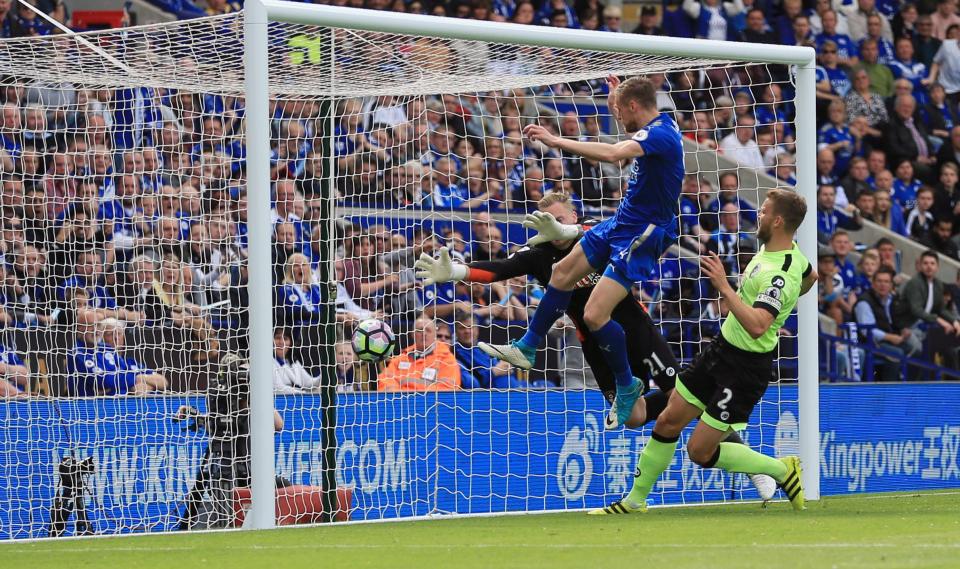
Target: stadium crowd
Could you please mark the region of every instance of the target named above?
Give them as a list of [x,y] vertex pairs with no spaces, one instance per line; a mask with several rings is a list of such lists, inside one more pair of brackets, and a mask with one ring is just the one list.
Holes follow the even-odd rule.
[[[446,244],[462,261],[503,259],[525,239],[518,227],[494,221],[499,212],[531,211],[547,192],[569,192],[584,216],[603,216],[617,205],[627,172],[521,140],[522,125],[537,121],[563,136],[609,141],[619,135],[608,119],[602,80],[509,91],[427,97],[344,99],[337,105],[334,132],[326,133],[320,105],[292,99],[275,100],[272,127],[276,390],[311,390],[319,386],[318,367],[327,358],[324,308],[335,294],[323,284],[319,261],[336,255],[337,376],[340,390],[569,385],[560,371],[529,379],[481,357],[474,343],[498,323],[525,321],[540,295],[540,284],[525,280],[422,287],[413,276],[413,260]],[[2,208],[0,323],[6,331],[58,330],[48,352],[64,359],[65,392],[77,395],[139,393],[168,389],[178,368],[215,361],[225,351],[244,350],[247,227],[242,102],[234,97],[149,88],[101,89],[5,77],[0,82],[0,204]],[[636,29],[624,29],[621,9],[592,0],[531,2],[508,0],[440,3],[343,0],[335,4],[568,28],[813,46],[818,50],[818,225],[821,323],[837,334],[853,321],[864,337],[896,355],[922,357],[956,368],[958,281],[945,285],[934,278],[941,256],[957,258],[960,241],[960,57],[957,0],[909,4],[893,0],[841,2],[675,0],[642,9]],[[785,184],[795,183],[792,91],[787,69],[776,66],[740,66],[653,75],[662,109],[674,113],[686,138],[745,167],[770,174]],[[686,176],[680,202],[681,246],[692,253],[719,252],[734,277],[756,251],[756,208],[740,192],[737,168],[710,180],[696,173]],[[724,311],[691,257],[672,253],[662,260],[659,278],[635,289],[681,354],[716,333]],[[383,318],[401,332],[403,352],[380,373],[357,365],[347,342],[353,323],[368,317]],[[902,273],[894,243],[885,239],[856,254],[850,235],[867,219],[929,247],[911,279]],[[0,344],[0,396],[23,396],[36,386],[9,333]],[[0,36],[21,37],[54,33],[49,25],[21,5],[0,0]],[[594,108],[543,104],[552,95],[593,96]],[[61,2],[37,1],[38,8],[65,22],[70,14]],[[208,0],[208,14],[230,13],[240,7],[224,0]],[[342,218],[330,223],[328,191],[335,191]],[[400,224],[394,212],[423,213],[421,222]],[[896,378],[895,366],[878,366],[878,378]],[[789,321],[783,335],[788,344],[796,326]],[[573,338],[570,328],[557,332],[562,342]]]

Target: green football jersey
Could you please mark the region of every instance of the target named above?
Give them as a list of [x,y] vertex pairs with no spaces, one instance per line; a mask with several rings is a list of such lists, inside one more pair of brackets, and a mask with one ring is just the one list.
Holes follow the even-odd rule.
[[721,331],[722,337],[736,347],[749,352],[766,353],[771,351],[777,346],[779,330],[794,308],[799,298],[803,279],[812,271],[812,264],[801,252],[798,246],[795,242],[792,249],[775,252],[767,252],[763,247],[747,266],[737,294],[747,306],[765,309],[775,317],[772,325],[757,339],[753,339],[731,312],[722,324]]

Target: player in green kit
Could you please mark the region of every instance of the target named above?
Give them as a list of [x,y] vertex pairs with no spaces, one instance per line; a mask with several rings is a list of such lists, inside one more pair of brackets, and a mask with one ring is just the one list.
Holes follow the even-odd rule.
[[673,459],[681,430],[696,418],[701,418],[687,444],[687,452],[693,461],[705,468],[720,468],[730,472],[769,475],[775,479],[796,510],[804,509],[800,462],[797,457],[771,458],[740,444],[722,442],[727,431],[744,429],[754,407],[760,400],[773,376],[773,360],[778,341],[778,332],[801,296],[817,281],[817,273],[792,239],[806,214],[807,206],[803,197],[792,191],[776,189],[769,191],[759,211],[758,237],[765,245],[747,266],[739,290],[735,292],[728,281],[723,264],[715,254],[701,259],[701,269],[727,303],[730,310],[718,336],[680,375],[668,404],[657,420],[651,437],[640,456],[631,493],[608,506],[590,511],[592,515],[625,514],[645,511],[647,497],[657,480]]

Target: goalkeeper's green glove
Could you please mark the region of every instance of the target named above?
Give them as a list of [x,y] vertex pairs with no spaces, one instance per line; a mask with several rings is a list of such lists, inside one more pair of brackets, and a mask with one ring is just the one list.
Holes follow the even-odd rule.
[[522,225],[527,228],[535,230],[538,233],[526,241],[526,246],[533,246],[541,243],[559,240],[573,240],[580,236],[581,232],[581,228],[576,225],[566,225],[559,223],[552,214],[546,212],[536,211],[526,215]]
[[465,264],[454,263],[451,259],[448,247],[442,247],[439,251],[438,257],[435,258],[426,253],[422,253],[419,259],[415,262],[414,267],[416,270],[416,278],[424,280],[423,284],[428,286],[432,284],[463,280],[467,277],[469,269]]

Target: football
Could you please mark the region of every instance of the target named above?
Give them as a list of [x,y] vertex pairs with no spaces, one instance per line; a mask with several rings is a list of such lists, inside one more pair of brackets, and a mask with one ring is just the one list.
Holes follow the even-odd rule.
[[368,362],[378,362],[392,355],[396,346],[396,337],[388,324],[376,319],[365,319],[358,324],[352,338],[352,345],[355,353],[360,360]]

